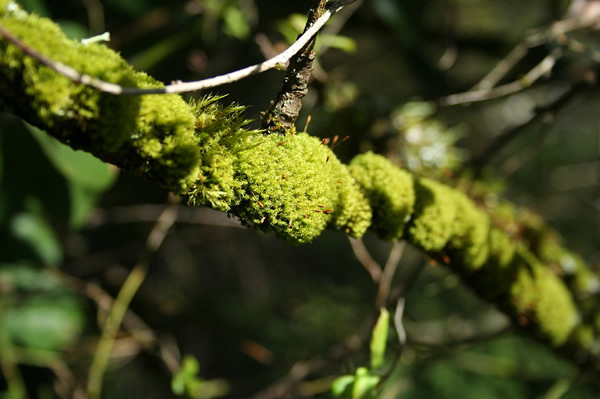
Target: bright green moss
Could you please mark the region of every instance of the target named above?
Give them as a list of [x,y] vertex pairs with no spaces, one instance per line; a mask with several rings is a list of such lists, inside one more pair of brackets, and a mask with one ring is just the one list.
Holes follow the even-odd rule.
[[197,138],[201,156],[194,186],[186,195],[189,204],[196,206],[205,205],[227,213],[236,201],[236,192],[241,189],[242,183],[235,178],[234,162],[237,158],[237,152],[247,150],[240,144],[247,135],[257,134],[257,131],[249,131],[243,128],[249,121],[242,118],[242,113],[245,107],[233,104],[225,107],[217,101],[223,97],[205,97],[198,101],[190,103],[196,118],[195,127],[195,134]]
[[510,290],[510,302],[514,307],[516,313],[532,319],[535,323],[536,327],[550,342],[554,346],[560,346],[566,341],[575,326],[579,321],[579,315],[568,290],[559,278],[549,269],[542,266],[531,253],[522,247],[518,247],[518,256],[513,260],[519,262],[518,269],[514,277],[514,281]]
[[489,218],[469,199],[463,194],[458,192],[454,192],[457,208],[455,228],[455,235],[452,240],[452,244],[464,267],[469,270],[475,270],[479,268],[486,262],[489,251],[489,241],[490,225]]
[[333,217],[329,225],[334,228],[343,230],[350,235],[356,238],[360,238],[364,235],[371,224],[372,218],[372,211],[369,202],[362,192],[359,186],[351,174],[348,167],[340,162],[336,157],[330,157],[332,178],[336,187],[338,194],[338,198],[336,207],[337,211],[332,213]]
[[[106,161],[147,176],[162,186],[178,193],[188,190],[196,180],[199,152],[194,131],[194,116],[189,107],[178,95],[114,96],[70,81],[32,58],[6,40],[0,40],[0,90],[4,99],[9,102],[16,112],[31,123],[38,125],[73,148],[86,150]],[[29,46],[49,59],[69,66],[81,73],[124,86],[151,87],[161,87],[160,83],[143,73],[137,73],[116,53],[102,44],[83,44],[67,38],[52,21],[24,13],[15,3],[4,1],[0,5],[0,22],[5,29],[22,40]]]
[[444,185],[428,179],[418,179],[415,183],[416,200],[414,214],[412,219],[408,228],[408,236],[415,245],[427,251],[441,251],[452,237],[455,233],[455,224],[457,212],[457,205],[454,193],[450,188]]
[[355,157],[350,164],[349,168],[350,172],[361,188],[367,198],[373,210],[373,220],[372,229],[378,233],[384,240],[399,240],[403,235],[404,227],[412,212],[415,200],[413,177],[407,172],[395,166],[389,161],[383,157],[370,152]]
[[569,251],[554,243],[552,244],[547,242],[543,245],[539,247],[539,257],[543,262],[556,267],[558,273],[574,293],[578,299],[582,299],[596,295],[600,292],[600,281],[597,275],[592,271],[588,267],[580,256]]
[[[476,281],[475,288],[481,296],[491,301],[497,301],[505,295],[513,281],[513,276],[515,271],[513,262],[515,251],[515,246],[506,233],[496,228],[491,227],[487,235],[487,244],[483,244],[488,248],[486,260],[482,267],[476,269],[472,277],[473,281]],[[470,273],[474,270],[467,269]]]
[[328,224],[336,225],[338,219],[339,224],[364,230],[369,212],[365,204],[354,209],[348,192],[341,195],[339,179],[343,172],[342,166],[328,147],[321,145],[320,140],[303,133],[288,136],[255,134],[248,136],[236,146],[237,158],[234,165],[235,178],[243,184],[237,193],[237,203],[231,210],[246,223],[258,228],[271,230],[290,243],[304,243],[315,239]]
[[489,244],[488,265],[497,269],[504,269],[512,262],[515,252],[515,244],[505,232],[497,228],[491,228],[489,236]]

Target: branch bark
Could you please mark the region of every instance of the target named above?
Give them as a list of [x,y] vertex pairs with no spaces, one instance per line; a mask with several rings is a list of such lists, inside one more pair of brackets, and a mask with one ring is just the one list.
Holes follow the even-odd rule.
[[[291,59],[285,75],[282,88],[275,100],[263,116],[263,128],[270,132],[277,130],[286,131],[295,131],[295,121],[296,121],[302,106],[302,99],[308,92],[308,84],[312,73],[315,54],[313,50],[316,38],[312,38],[305,46],[302,50]],[[315,0],[312,7],[309,12],[308,19],[304,31],[305,33],[319,19],[325,10],[327,0]]]

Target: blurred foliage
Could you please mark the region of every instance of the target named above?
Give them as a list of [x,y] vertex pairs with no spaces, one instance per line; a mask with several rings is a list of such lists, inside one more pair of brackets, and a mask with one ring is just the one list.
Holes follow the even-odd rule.
[[[399,140],[397,152],[400,156],[401,164],[417,175],[428,176],[437,179],[446,173],[456,170],[461,165],[465,158],[465,151],[456,147],[456,143],[466,135],[463,124],[449,129],[442,123],[432,118],[436,108],[432,103],[422,102],[409,102],[392,112],[391,119],[393,127],[397,130]],[[394,157],[394,149],[388,156]]]
[[[407,289],[404,323],[409,338],[403,348],[394,333],[376,333],[376,360],[367,368],[372,355],[368,342],[379,311],[374,305],[377,291],[341,234],[325,234],[308,247],[288,247],[271,236],[240,228],[225,215],[202,209],[180,209],[182,215],[155,258],[115,344],[104,387],[104,398],[257,397],[329,397],[334,393],[358,398],[365,393],[383,398],[593,398],[599,395],[596,376],[551,352],[547,348],[507,328],[507,318],[477,298],[443,267],[431,265],[413,248],[405,249],[391,291]],[[551,76],[516,94],[467,106],[445,107],[435,105],[442,96],[469,89],[533,30],[562,16],[570,2],[553,0],[535,2],[467,0],[372,0],[335,17],[317,43],[318,66],[298,124],[301,129],[310,115],[309,133],[321,137],[351,137],[335,149],[342,160],[369,149],[384,154],[417,173],[447,179],[504,132],[523,123],[534,109],[598,67],[590,57],[570,52],[558,62]],[[86,376],[105,315],[103,299],[116,296],[129,270],[140,258],[145,241],[165,202],[166,192],[59,143],[6,113],[0,113],[0,389],[6,397],[48,398],[84,395]],[[265,53],[283,50],[302,31],[311,2],[268,2],[260,0],[75,1],[22,0],[24,8],[56,20],[71,37],[79,39],[110,31],[111,45],[138,67],[166,82],[210,77],[261,61]],[[567,243],[597,269],[600,265],[599,234],[598,93],[592,88],[582,90],[568,105],[527,128],[489,159],[473,191],[486,186],[485,201],[493,201],[501,191],[516,204],[533,208],[564,235]],[[252,105],[247,116],[256,120],[281,88],[282,72],[273,71],[213,90],[231,101]],[[559,44],[551,41],[527,54],[501,82],[517,80]],[[373,258],[383,265],[392,246],[369,235],[364,240]],[[599,44],[596,29],[571,35],[594,50]],[[58,269],[81,283],[74,285],[56,277]],[[10,111],[10,104],[0,104],[0,110]]]

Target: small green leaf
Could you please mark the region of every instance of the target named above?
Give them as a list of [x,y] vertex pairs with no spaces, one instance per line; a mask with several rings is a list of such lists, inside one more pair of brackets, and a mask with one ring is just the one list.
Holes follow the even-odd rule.
[[48,223],[42,216],[32,213],[26,213],[22,212],[15,215],[10,222],[10,229],[13,236],[28,245],[42,262],[49,265],[55,265],[62,262],[62,249],[54,232]]
[[357,369],[356,374],[356,379],[353,386],[352,395],[352,399],[360,399],[375,398],[376,394],[375,390],[381,379],[381,376],[371,375],[368,369],[363,367]]
[[347,53],[354,53],[356,50],[356,43],[354,39],[345,36],[335,35],[325,35],[320,38],[321,39],[319,45],[325,45],[329,47],[341,50]]
[[101,161],[90,154],[80,151],[76,151],[34,127],[28,126],[29,130],[44,152],[48,159],[68,183],[69,198],[71,206],[69,212],[69,223],[72,228],[79,228],[86,222],[89,214],[95,206],[98,196],[110,187],[115,182],[117,175],[117,169]]
[[28,124],[28,128],[56,169],[61,172],[66,179],[97,192],[108,189],[115,181],[117,176],[117,169],[101,161],[90,154],[82,151],[76,151],[58,141],[44,132]]
[[385,358],[385,352],[388,334],[390,314],[385,308],[380,308],[380,315],[376,324],[372,332],[372,337],[370,345],[371,357],[371,367],[374,369],[382,365]]
[[185,375],[178,373],[176,373],[173,377],[171,382],[171,386],[172,392],[176,395],[180,396],[184,395],[185,391]]
[[15,307],[8,308],[4,312],[0,324],[5,327],[13,343],[21,346],[38,349],[53,350],[60,350],[70,347],[78,340],[84,324],[84,316],[77,299],[63,295],[59,297],[48,295],[39,295]]
[[200,369],[198,360],[193,356],[189,355],[186,355],[183,360],[180,372],[188,376],[192,376],[196,377],[200,370]]
[[339,377],[332,383],[331,390],[334,395],[339,397],[350,398],[352,397],[352,387],[356,377],[353,375],[345,375],[340,377]]
[[250,34],[251,30],[249,25],[243,13],[239,8],[235,7],[227,7],[224,12],[223,17],[225,24],[224,31],[225,33],[238,39],[242,39],[247,38]]

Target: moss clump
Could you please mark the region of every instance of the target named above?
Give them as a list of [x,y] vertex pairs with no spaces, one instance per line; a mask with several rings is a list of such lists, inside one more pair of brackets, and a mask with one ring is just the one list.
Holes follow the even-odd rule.
[[455,232],[455,224],[457,212],[457,206],[453,190],[448,187],[434,181],[427,179],[415,180],[416,201],[414,214],[408,229],[408,235],[413,243],[426,251],[441,251],[452,237]]
[[338,198],[336,207],[337,211],[332,213],[333,217],[329,224],[330,227],[343,230],[348,234],[356,238],[360,238],[364,235],[371,224],[372,220],[372,210],[368,200],[351,174],[348,167],[340,162],[336,157],[330,157],[331,167],[331,177],[333,180],[338,194]]
[[485,264],[474,272],[472,276],[472,280],[477,282],[474,286],[481,296],[491,301],[496,301],[508,291],[513,281],[513,276],[515,271],[513,262],[515,251],[515,246],[506,233],[497,228],[491,227],[487,236],[487,246],[488,250]]
[[415,197],[413,177],[407,172],[395,166],[389,161],[383,157],[370,152],[355,157],[350,164],[349,168],[350,172],[361,188],[367,198],[373,210],[373,220],[372,229],[378,233],[384,240],[399,240],[403,235],[404,227],[413,210]]
[[355,184],[347,179],[339,183],[345,172],[341,164],[329,148],[322,145],[317,138],[303,133],[289,136],[255,134],[249,135],[235,145],[233,150],[238,154],[234,165],[235,179],[242,184],[237,190],[237,198],[231,212],[240,217],[244,223],[261,229],[272,230],[280,237],[290,243],[298,244],[308,242],[317,237],[328,224],[339,227],[346,227],[358,235],[363,233],[368,223],[370,212],[365,200],[358,194],[358,189],[340,190],[341,186]]
[[522,247],[517,247],[517,255],[513,261],[518,262],[518,267],[510,291],[510,300],[517,314],[532,319],[536,324],[536,329],[554,346],[560,346],[566,341],[579,320],[579,315],[568,290],[559,278],[549,269],[542,266],[531,253]]
[[185,194],[189,204],[196,206],[206,205],[221,211],[228,212],[236,201],[236,192],[241,189],[242,183],[235,179],[235,172],[234,163],[238,156],[236,151],[242,150],[237,144],[247,136],[258,133],[258,131],[249,131],[244,128],[250,121],[243,119],[242,114],[246,107],[233,104],[225,107],[217,101],[223,97],[211,97],[207,96],[198,101],[192,101],[190,105],[196,118],[195,132],[200,150],[200,157],[196,179],[193,188]]
[[[71,81],[45,66],[5,40],[0,40],[0,89],[3,99],[8,101],[18,114],[72,147],[88,151],[103,160],[148,177],[162,186],[178,194],[191,188],[196,179],[199,151],[194,133],[194,117],[189,106],[178,95],[115,96]],[[155,88],[163,85],[143,73],[135,72],[116,52],[99,43],[83,44],[67,38],[56,24],[47,19],[27,14],[14,3],[5,0],[0,2],[0,24],[8,31],[48,59],[68,65],[81,73],[124,86],[146,88]]]
[[515,244],[505,232],[497,228],[491,228],[489,236],[489,252],[487,265],[496,269],[504,269],[512,262],[515,252]]
[[489,218],[482,211],[478,209],[474,203],[463,194],[458,192],[454,192],[454,197],[456,202],[457,208],[455,228],[455,235],[452,239],[452,245],[455,251],[454,252],[459,258],[463,266],[468,270],[475,270],[479,268],[486,262],[489,251],[489,241],[490,225]]

